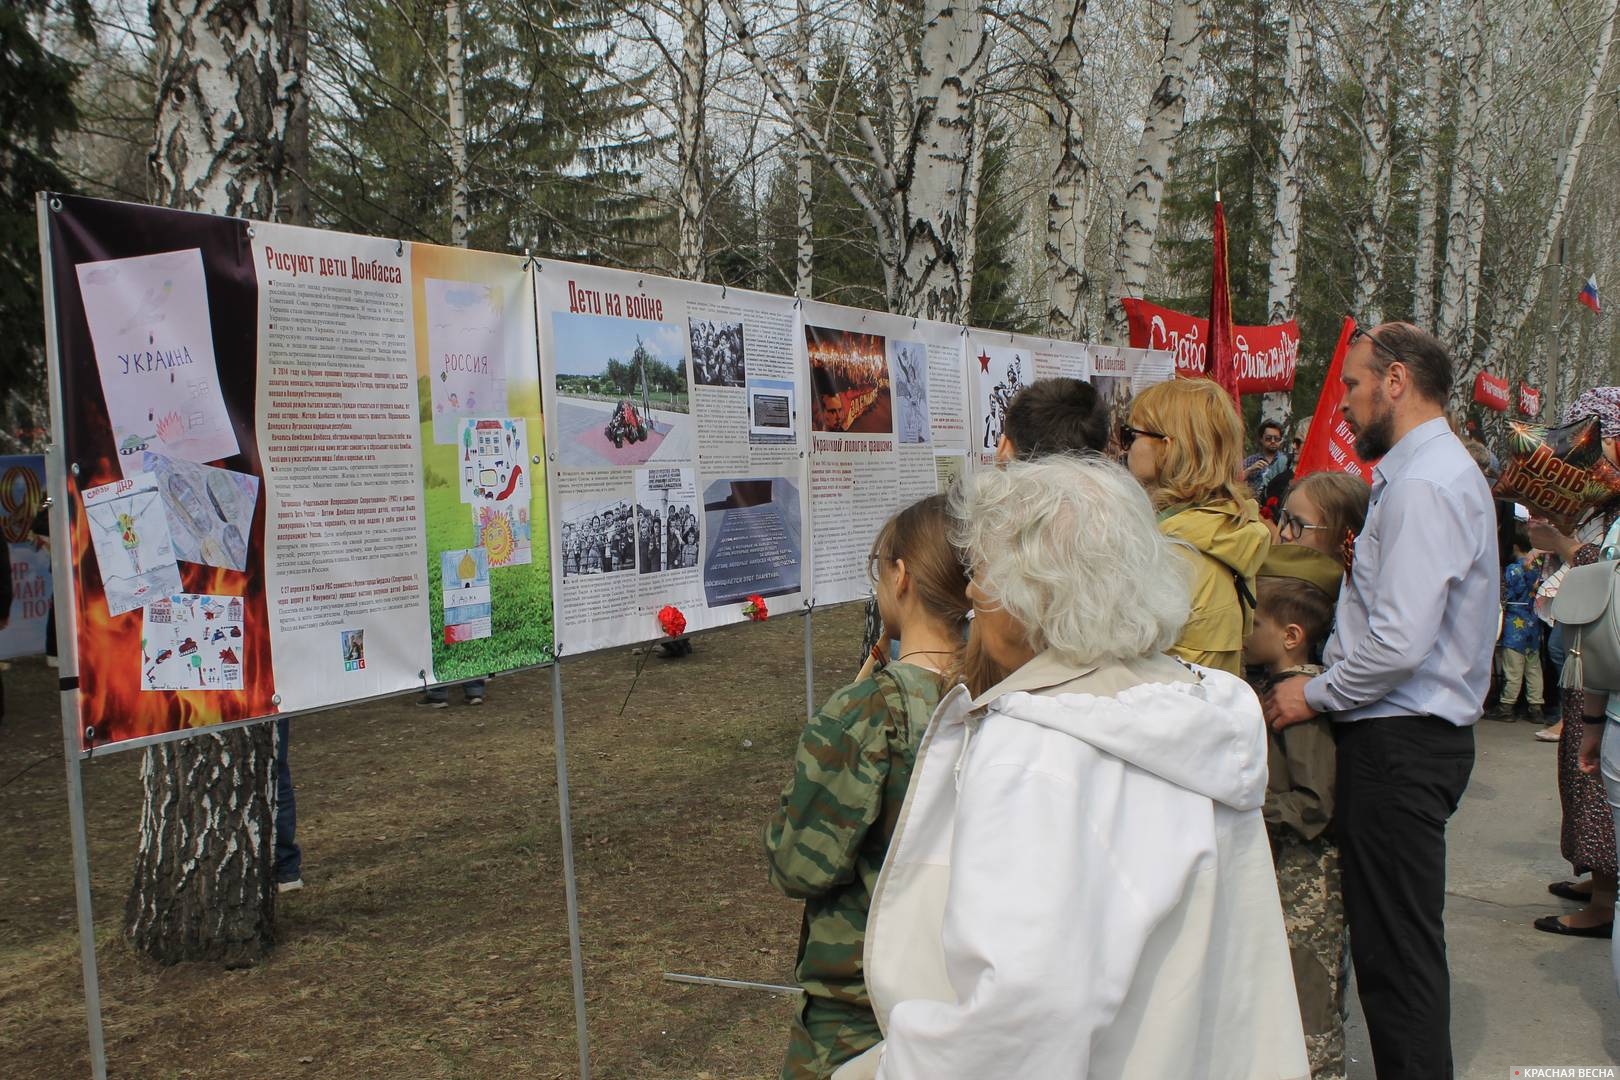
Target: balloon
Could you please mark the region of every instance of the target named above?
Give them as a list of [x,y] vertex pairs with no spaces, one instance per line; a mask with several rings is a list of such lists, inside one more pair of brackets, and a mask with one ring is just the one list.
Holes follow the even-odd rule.
[[1508,422],[1508,461],[1494,490],[1495,496],[1525,504],[1532,512],[1566,528],[1575,525],[1588,511],[1620,497],[1620,473],[1603,456],[1600,424],[1596,418],[1589,417],[1561,427],[1547,428],[1520,421]]

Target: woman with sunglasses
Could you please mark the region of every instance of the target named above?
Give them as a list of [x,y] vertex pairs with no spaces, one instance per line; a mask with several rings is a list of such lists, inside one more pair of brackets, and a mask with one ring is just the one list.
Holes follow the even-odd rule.
[[1191,615],[1170,653],[1187,661],[1241,675],[1242,644],[1252,625],[1255,579],[1270,547],[1270,535],[1246,486],[1238,479],[1244,432],[1231,400],[1212,380],[1177,379],[1151,386],[1133,399],[1129,420],[1119,435],[1130,473],[1145,487],[1157,512],[1161,533],[1184,543],[1178,548],[1193,570]]

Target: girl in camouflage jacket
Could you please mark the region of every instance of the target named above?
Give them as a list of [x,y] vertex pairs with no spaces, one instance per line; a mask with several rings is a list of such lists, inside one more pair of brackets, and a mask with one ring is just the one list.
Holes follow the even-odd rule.
[[[945,689],[960,647],[963,621],[969,608],[963,564],[949,541],[950,524],[945,497],[934,495],[908,507],[886,523],[872,546],[869,567],[886,633],[854,682],[835,693],[805,728],[798,745],[793,775],[764,834],[770,881],[787,896],[805,901],[796,976],[805,993],[793,1024],[782,1074],[783,1080],[819,1080],[881,1039],[868,998],[861,965],[867,910],[908,785],[917,746]],[[887,663],[890,637],[899,642],[898,659]]]

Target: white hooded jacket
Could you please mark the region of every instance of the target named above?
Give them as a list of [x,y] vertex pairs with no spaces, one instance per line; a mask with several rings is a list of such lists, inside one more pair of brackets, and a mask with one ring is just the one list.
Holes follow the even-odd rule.
[[1082,1080],[1089,1077],[1125,1080],[1296,1080],[1310,1075],[1269,844],[1260,813],[1266,785],[1266,737],[1258,701],[1241,679],[1159,657],[1077,670],[1047,652],[975,702],[961,686],[940,703],[921,746],[906,801],[870,910],[864,956],[869,993],[887,1041],[835,1073],[837,1080],[875,1075],[885,1080]]

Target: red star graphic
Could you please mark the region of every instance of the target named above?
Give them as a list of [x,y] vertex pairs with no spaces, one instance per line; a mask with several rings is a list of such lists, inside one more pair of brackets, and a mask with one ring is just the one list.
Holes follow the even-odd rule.
[[991,359],[986,352],[982,352],[977,358],[981,366],[981,373],[987,373]]

